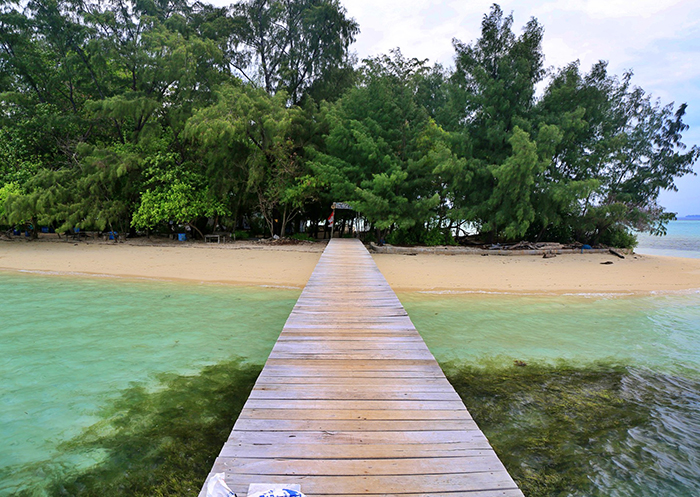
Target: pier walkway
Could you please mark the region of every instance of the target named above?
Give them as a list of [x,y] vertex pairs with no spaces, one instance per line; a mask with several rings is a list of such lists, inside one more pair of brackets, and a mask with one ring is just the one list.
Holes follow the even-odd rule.
[[249,398],[212,469],[212,473],[225,472],[225,480],[239,497],[247,495],[249,483],[300,483],[302,492],[310,497],[372,495],[504,497],[523,496],[447,379],[364,246],[358,240],[332,239],[288,319]]

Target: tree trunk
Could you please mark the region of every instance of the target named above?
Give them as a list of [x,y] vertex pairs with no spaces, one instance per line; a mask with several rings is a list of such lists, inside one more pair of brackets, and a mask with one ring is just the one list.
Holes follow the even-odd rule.
[[188,225],[198,233],[203,241],[204,237],[204,236],[202,232],[194,223],[188,222]]
[[549,223],[545,224],[544,223],[543,227],[538,234],[535,241],[536,243],[540,241],[546,230],[549,225]]
[[286,233],[286,226],[288,221],[287,218],[288,214],[288,210],[286,206],[285,206],[282,212],[282,217],[281,215],[282,223],[280,229],[280,238],[284,238]]

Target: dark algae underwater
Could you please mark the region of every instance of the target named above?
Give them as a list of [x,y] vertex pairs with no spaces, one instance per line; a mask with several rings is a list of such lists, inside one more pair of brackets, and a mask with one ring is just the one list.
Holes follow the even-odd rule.
[[501,361],[485,361],[475,366],[452,362],[443,365],[448,377],[507,468],[526,496],[700,496],[700,381],[610,363],[598,362],[585,365],[563,361],[555,364],[515,362],[504,367]]
[[472,295],[426,293],[401,295],[401,300],[423,338],[440,363],[476,421],[526,496],[687,497],[700,495],[700,292],[636,296],[592,295]]
[[[700,446],[698,423],[700,382],[603,362],[584,365],[562,362],[553,365],[534,363],[506,366],[483,362],[476,365],[453,363],[442,364],[449,378],[515,480],[527,496],[691,496],[700,494],[698,457]],[[21,497],[47,496],[167,496],[196,495],[245,402],[262,367],[232,359],[203,369],[197,376],[161,375],[161,388],[150,392],[140,384],[134,384],[100,413],[100,421],[58,447],[58,460],[69,461],[72,454],[101,453],[101,461],[90,467],[77,468],[68,464],[37,464],[22,471],[38,483],[15,494]]]
[[102,461],[88,468],[77,469],[69,464],[55,465],[39,463],[23,470],[27,478],[37,482],[36,486],[28,487],[14,495],[21,497],[50,496],[133,496],[140,497],[197,495],[250,392],[263,365],[245,363],[240,360],[229,360],[203,369],[199,374],[192,376],[162,374],[160,388],[151,392],[138,383],[123,391],[122,395],[100,412],[100,421],[86,429],[78,436],[58,446],[58,459],[68,461],[71,455],[94,451],[102,454]]

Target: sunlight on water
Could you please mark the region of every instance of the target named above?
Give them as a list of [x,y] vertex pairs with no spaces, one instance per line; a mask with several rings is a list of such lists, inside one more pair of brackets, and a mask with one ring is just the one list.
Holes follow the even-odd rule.
[[195,373],[206,365],[237,357],[260,364],[264,362],[297,298],[300,291],[290,290],[188,285],[157,282],[138,282],[0,273],[0,351],[0,376],[2,392],[0,399],[0,496],[12,482],[12,475],[2,475],[11,467],[46,459],[57,443],[75,436],[96,420],[95,414],[134,381],[154,385],[157,373]]

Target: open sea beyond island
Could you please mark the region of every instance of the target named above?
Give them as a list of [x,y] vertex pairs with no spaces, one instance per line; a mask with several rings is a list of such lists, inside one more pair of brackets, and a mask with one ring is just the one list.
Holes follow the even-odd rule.
[[[0,495],[195,495],[300,292],[295,290],[11,273],[0,273],[0,482]],[[700,291],[642,296],[580,295],[546,296],[410,293],[399,295],[411,318],[479,424],[527,496],[622,496],[700,496]],[[668,236],[686,237],[700,222],[682,221],[672,223]],[[673,249],[700,253],[700,244]]]
[[673,221],[668,224],[666,236],[653,236],[646,234],[638,234],[638,240],[639,244],[635,252],[642,254],[692,258],[700,258],[700,219],[694,220],[682,220]]

